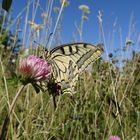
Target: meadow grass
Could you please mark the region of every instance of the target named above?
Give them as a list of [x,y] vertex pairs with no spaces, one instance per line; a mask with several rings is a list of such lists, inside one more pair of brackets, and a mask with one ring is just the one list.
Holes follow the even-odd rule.
[[[132,57],[128,59],[126,58],[121,64],[123,68],[118,67],[118,63],[119,57],[116,58],[113,54],[108,56],[106,45],[104,46],[105,54],[109,59],[105,61],[104,57],[94,63],[92,72],[85,71],[79,78],[79,80],[76,86],[76,93],[72,96],[67,94],[56,97],[57,103],[57,107],[54,111],[53,101],[52,97],[47,93],[36,93],[32,85],[27,85],[21,95],[18,99],[12,114],[10,118],[10,122],[7,137],[8,140],[39,140],[41,139],[48,140],[107,140],[112,135],[118,135],[123,140],[136,140],[140,139],[140,67],[140,63],[139,52],[133,53]],[[22,31],[23,35],[23,45],[16,59],[16,65],[9,67],[9,59],[11,51],[6,50],[6,54],[2,47],[0,49],[0,117],[0,126],[2,127],[6,114],[9,110],[9,106],[21,85],[15,74],[12,73],[12,69],[17,74],[19,60],[27,54],[35,54],[40,55],[41,53],[39,49],[33,47],[33,40],[44,40],[49,37],[49,32],[46,33],[46,29],[44,28],[41,36],[36,27],[32,30],[31,28],[27,36],[27,24],[29,13],[29,3],[26,8],[26,14],[24,30]],[[56,12],[56,25],[54,29],[54,34],[53,39],[57,38],[55,44],[59,44],[61,36],[60,37],[61,32],[59,29],[57,33],[58,22],[62,20],[61,13]],[[50,15],[52,7],[51,1],[49,1],[48,7],[47,20],[44,19],[44,24],[49,24],[51,19]],[[81,25],[76,27],[81,40],[82,38],[83,30],[83,23],[85,19],[81,18]],[[105,44],[104,32],[101,22],[99,22],[101,28],[101,32]],[[34,12],[37,11],[38,4],[32,3],[35,7]],[[139,37],[136,43],[138,49],[139,47]],[[25,48],[27,40],[29,48]],[[126,47],[126,55],[130,49]],[[19,16],[14,21],[18,23]],[[121,49],[119,53],[123,53]]]

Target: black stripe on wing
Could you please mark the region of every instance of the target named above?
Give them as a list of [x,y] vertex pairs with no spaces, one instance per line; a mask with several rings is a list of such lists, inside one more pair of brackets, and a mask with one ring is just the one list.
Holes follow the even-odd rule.
[[86,48],[88,44],[89,45],[95,47],[95,46],[88,43],[76,42],[78,43],[74,43],[64,44],[56,47],[51,50],[50,53],[51,54],[55,53],[55,52],[63,54],[67,56],[75,54],[79,51],[79,48],[84,47]]
[[[88,66],[89,65],[98,59],[101,55],[103,51],[102,48],[102,46],[104,45],[100,44],[96,46],[86,43],[71,43],[73,44],[68,44],[57,47],[50,52],[52,53],[58,53],[58,54],[60,53],[66,56],[69,56],[77,66],[79,71],[80,70],[81,71],[87,68]],[[58,56],[57,54],[54,57],[54,58]]]

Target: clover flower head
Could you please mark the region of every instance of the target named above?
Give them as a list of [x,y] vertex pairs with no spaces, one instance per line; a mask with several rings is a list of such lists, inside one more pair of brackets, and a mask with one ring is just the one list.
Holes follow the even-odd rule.
[[49,78],[51,74],[51,67],[46,60],[43,59],[39,57],[33,55],[29,55],[29,56],[20,61],[19,68],[19,72],[22,76],[24,78],[32,81],[33,79],[34,83],[36,81],[41,81],[45,80]]

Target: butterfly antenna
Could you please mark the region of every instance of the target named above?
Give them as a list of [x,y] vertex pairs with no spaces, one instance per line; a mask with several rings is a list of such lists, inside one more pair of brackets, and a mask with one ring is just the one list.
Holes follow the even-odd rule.
[[41,57],[45,55],[45,47],[41,44],[34,40],[33,42],[39,46],[43,47],[43,53]]
[[53,34],[54,33],[50,33],[48,37],[47,42],[45,46],[47,47],[51,37]]
[[[53,33],[50,33],[48,37],[47,42],[45,46],[45,49],[47,47],[51,37]],[[34,40],[33,42],[38,45],[42,45],[41,44]]]
[[34,40],[33,42],[38,45],[42,45],[41,44]]

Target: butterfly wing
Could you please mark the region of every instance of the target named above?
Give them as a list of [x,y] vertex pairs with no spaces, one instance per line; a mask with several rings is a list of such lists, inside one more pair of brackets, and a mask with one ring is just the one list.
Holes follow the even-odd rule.
[[103,51],[102,48],[101,50],[102,45],[98,45],[96,46],[86,43],[70,43],[72,44],[67,44],[59,46],[55,48],[50,51],[51,61],[52,68],[53,72],[53,77],[55,78],[56,82],[61,84],[63,86],[61,87],[71,88],[73,89],[78,79],[79,74],[84,70],[92,63],[98,59],[101,55]]

